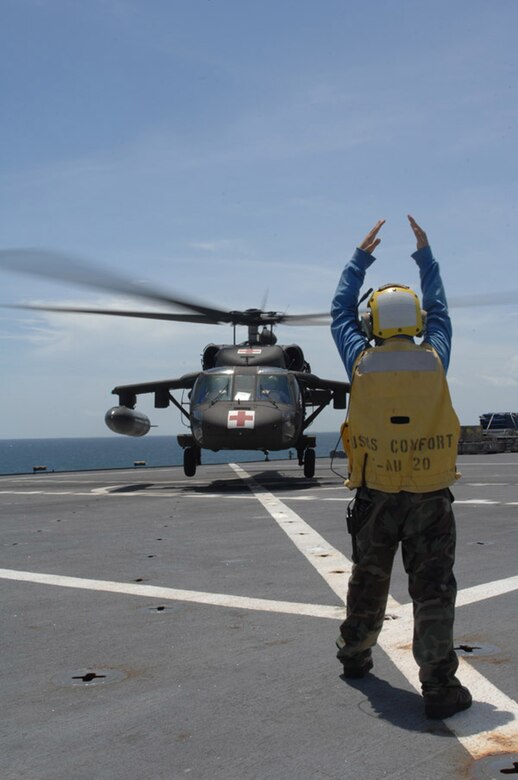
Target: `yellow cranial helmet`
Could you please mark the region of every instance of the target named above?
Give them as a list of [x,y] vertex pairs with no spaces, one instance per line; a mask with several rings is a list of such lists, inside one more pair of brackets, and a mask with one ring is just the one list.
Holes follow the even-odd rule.
[[388,284],[375,291],[371,296],[367,305],[370,311],[367,317],[366,325],[370,331],[369,338],[386,339],[397,335],[420,336],[424,328],[424,313],[421,308],[420,301],[416,293],[407,286],[399,284]]

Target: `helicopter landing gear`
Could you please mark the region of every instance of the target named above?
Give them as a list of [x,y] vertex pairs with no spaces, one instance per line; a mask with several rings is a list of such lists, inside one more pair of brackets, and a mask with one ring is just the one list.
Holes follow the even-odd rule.
[[183,460],[184,472],[186,476],[191,477],[195,475],[196,471],[196,467],[201,463],[200,452],[199,448],[195,447],[185,447],[183,455]]
[[315,471],[316,453],[315,449],[316,445],[316,436],[301,436],[297,442],[296,449],[299,466],[303,466],[303,473],[306,478],[313,478]]
[[315,468],[316,454],[314,449],[306,448],[304,453],[303,466],[304,476],[307,478],[312,478],[315,472]]

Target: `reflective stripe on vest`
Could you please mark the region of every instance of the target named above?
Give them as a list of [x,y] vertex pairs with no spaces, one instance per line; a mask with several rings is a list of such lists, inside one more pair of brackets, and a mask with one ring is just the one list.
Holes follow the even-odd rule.
[[385,341],[382,346],[369,349],[360,356],[354,369],[348,418],[342,437],[349,460],[350,475],[347,485],[353,489],[362,485],[387,492],[428,492],[450,486],[458,476],[455,467],[460,426],[452,405],[442,363],[430,345],[417,345],[409,340],[394,338]]
[[361,368],[357,366],[362,374],[374,372],[411,371],[435,371],[438,369],[435,355],[427,350],[421,350],[417,353],[404,351],[400,352],[382,352],[376,348],[366,351],[361,361]]

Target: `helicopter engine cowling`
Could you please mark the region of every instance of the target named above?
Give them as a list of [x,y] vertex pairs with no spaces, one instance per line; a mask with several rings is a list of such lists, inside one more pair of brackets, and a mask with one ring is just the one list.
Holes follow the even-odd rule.
[[141,412],[124,406],[116,406],[108,410],[105,416],[105,422],[108,428],[114,432],[120,434],[137,437],[145,435],[149,432],[151,425],[149,418]]
[[301,371],[305,370],[305,361],[304,354],[300,346],[293,344],[295,345],[284,346],[284,352],[286,360],[286,366],[289,370],[296,371]]

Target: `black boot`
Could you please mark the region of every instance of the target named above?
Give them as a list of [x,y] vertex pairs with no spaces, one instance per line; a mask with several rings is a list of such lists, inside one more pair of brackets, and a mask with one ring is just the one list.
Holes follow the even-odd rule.
[[357,679],[363,677],[373,668],[372,653],[370,649],[353,656],[348,657],[344,655],[344,651],[345,643],[338,638],[337,645],[339,649],[337,653],[337,658],[343,666],[343,676],[347,678],[353,678]]
[[425,714],[427,718],[434,719],[444,719],[450,717],[459,712],[468,709],[472,703],[472,697],[468,689],[463,686],[455,686],[424,693]]

